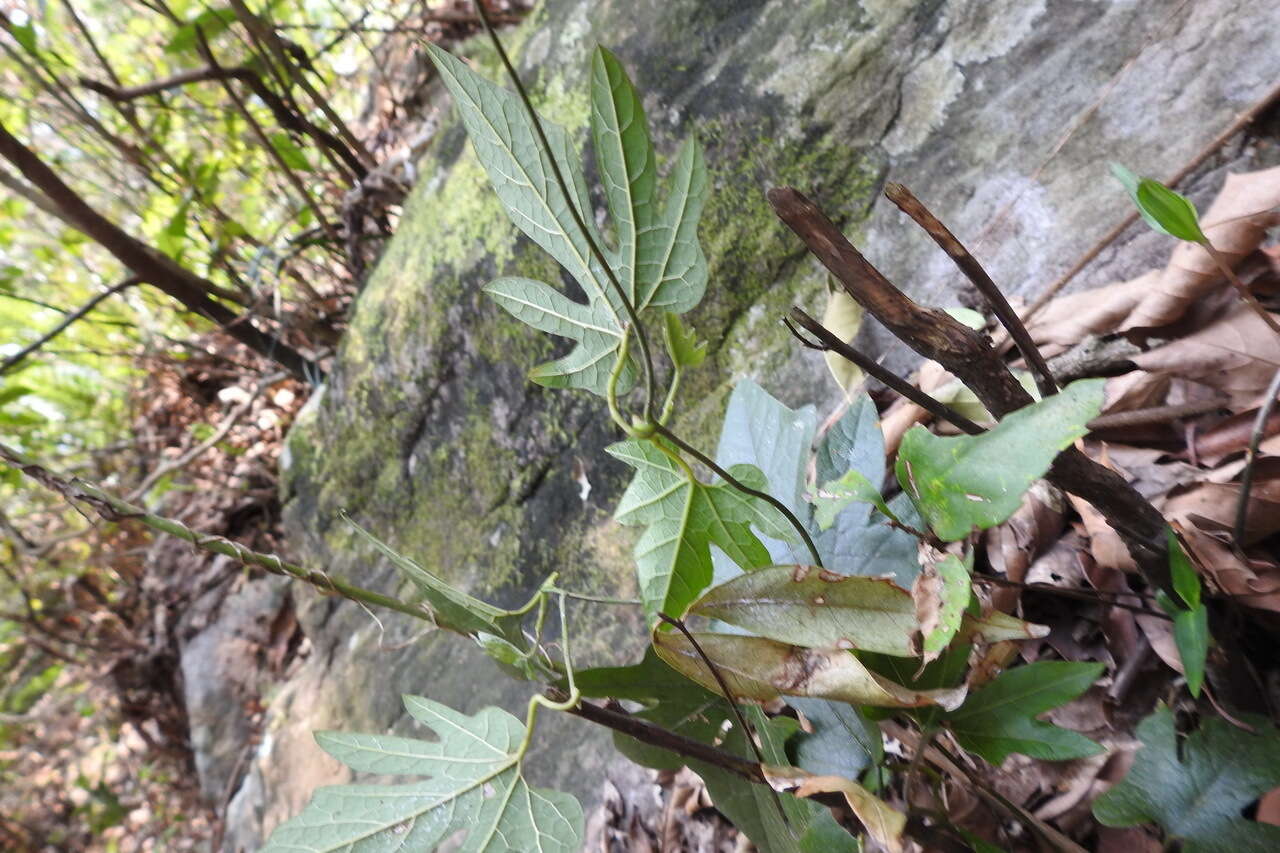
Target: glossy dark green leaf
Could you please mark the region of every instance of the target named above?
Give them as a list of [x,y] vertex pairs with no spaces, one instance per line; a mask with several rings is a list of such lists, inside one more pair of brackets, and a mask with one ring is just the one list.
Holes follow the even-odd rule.
[[1089,688],[1105,669],[1103,664],[1050,661],[1043,661],[1008,669],[987,685],[974,691],[959,709],[944,715],[945,723],[965,749],[976,753],[994,765],[999,765],[1013,752],[1044,760],[1069,760],[1096,754],[1102,751],[1102,747],[1080,734],[1036,719],[1037,715],[1073,700]]
[[1162,826],[1171,838],[1181,840],[1183,853],[1267,853],[1280,849],[1280,827],[1249,821],[1241,815],[1253,800],[1280,784],[1280,733],[1266,721],[1252,718],[1247,721],[1258,730],[1253,734],[1214,716],[1203,717],[1199,729],[1180,740],[1172,712],[1166,707],[1161,707],[1138,726],[1137,733],[1143,744],[1126,778],[1095,801],[1092,813],[1104,825],[1119,827],[1154,822]]
[[904,435],[896,464],[897,478],[933,531],[944,541],[958,541],[977,529],[985,529],[1006,521],[1017,509],[1026,490],[1047,471],[1059,452],[1087,433],[1087,422],[1097,416],[1102,404],[1104,379],[1077,380],[1055,395],[1010,414],[988,432],[973,436],[936,436],[918,424]]
[[1204,681],[1205,668],[1210,639],[1207,608],[1202,602],[1194,608],[1183,607],[1160,589],[1156,596],[1157,602],[1173,619],[1173,635],[1189,691],[1197,698]]

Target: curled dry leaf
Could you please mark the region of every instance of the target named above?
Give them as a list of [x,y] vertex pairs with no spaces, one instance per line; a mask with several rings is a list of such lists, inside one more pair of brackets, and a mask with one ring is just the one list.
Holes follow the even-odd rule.
[[1252,559],[1239,555],[1229,546],[1213,536],[1194,528],[1184,529],[1184,540],[1195,561],[1209,581],[1224,593],[1235,597],[1238,602],[1252,607],[1280,612],[1280,567],[1274,560]]
[[[1241,484],[1233,482],[1216,482],[1221,471],[1209,475],[1205,480],[1186,487],[1172,490],[1160,506],[1166,517],[1188,528],[1194,527],[1204,531],[1228,532],[1233,530],[1237,508],[1241,493]],[[1256,543],[1280,530],[1280,457],[1257,458],[1254,465],[1254,481],[1249,495],[1244,546]],[[1231,466],[1232,474],[1237,466]]]
[[906,816],[896,810],[854,781],[838,776],[818,776],[812,775],[799,768],[770,766],[765,768],[766,778],[775,789],[781,791],[791,791],[796,797],[805,798],[822,793],[834,793],[842,795],[849,806],[870,836],[889,853],[902,853],[904,849],[903,835],[906,825]]
[[987,557],[992,568],[1014,581],[1023,582],[1029,565],[1047,546],[1058,538],[1065,524],[1065,505],[1062,491],[1044,481],[1037,481],[1023,497],[1021,506],[1008,521],[986,532],[985,543]]
[[1027,331],[1046,357],[1051,357],[1067,350],[1090,335],[1105,335],[1115,330],[1159,280],[1162,272],[1154,270],[1134,279],[1060,297],[1051,301],[1031,319]]
[[1234,306],[1204,327],[1191,334],[1135,356],[1130,360],[1147,373],[1172,376],[1194,381],[1224,393],[1234,408],[1247,408],[1264,392],[1280,363],[1280,339],[1257,314],[1247,306]]
[[[1223,187],[1203,218],[1203,231],[1210,242],[1232,267],[1259,247],[1268,227],[1276,223],[1277,217],[1272,209],[1280,205],[1280,167],[1245,174],[1228,175]],[[1180,318],[1189,307],[1223,284],[1217,266],[1201,246],[1182,242],[1175,248],[1169,263],[1154,286],[1148,291],[1123,324],[1123,329],[1165,326]]]
[[[843,288],[828,281],[828,301],[822,319],[822,325],[846,343],[851,343],[857,335],[863,319],[863,309]],[[846,396],[864,381],[863,372],[857,365],[835,352],[827,351],[824,356],[828,368],[834,380]]]
[[[1194,454],[1187,454],[1202,464],[1216,465],[1232,454],[1245,451],[1249,444],[1259,409],[1255,407],[1248,410],[1234,414],[1195,436],[1193,442]],[[1280,455],[1280,441],[1266,442],[1280,435],[1280,409],[1275,409],[1270,416],[1263,429],[1264,443],[1259,447],[1271,455]]]
[[[804,696],[879,707],[923,707],[936,705],[946,709],[956,709],[964,700],[966,688],[926,691],[914,691],[871,672],[850,652],[835,648],[819,649],[798,647],[764,638],[725,634],[700,633],[693,636],[736,700],[763,703],[785,696]],[[684,634],[672,631],[657,631],[653,641],[656,652],[668,665],[710,690],[720,692],[715,676]]]

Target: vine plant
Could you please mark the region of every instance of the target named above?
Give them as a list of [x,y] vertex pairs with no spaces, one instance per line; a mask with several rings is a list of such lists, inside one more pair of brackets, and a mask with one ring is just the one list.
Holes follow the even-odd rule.
[[[518,91],[498,87],[440,48],[428,48],[498,196],[516,225],[575,278],[587,299],[578,303],[544,282],[510,276],[485,287],[498,304],[532,328],[573,341],[569,354],[531,370],[531,379],[548,387],[585,390],[602,397],[624,439],[607,450],[636,471],[615,512],[618,522],[642,528],[634,550],[641,599],[652,651],[636,666],[574,671],[564,591],[551,576],[524,607],[507,612],[469,597],[357,527],[417,584],[437,625],[468,635],[515,676],[553,685],[532,697],[524,723],[494,707],[468,717],[425,698],[405,697],[406,710],[438,735],[433,742],[381,735],[319,734],[320,746],[355,770],[426,777],[404,785],[323,787],[302,814],[276,829],[267,850],[426,850],[462,830],[466,850],[576,850],[581,841],[583,811],[571,795],[530,787],[520,772],[540,709],[574,713],[616,728],[618,749],[643,765],[696,767],[718,807],[764,851],[861,849],[819,801],[840,800],[853,811],[865,832],[887,850],[901,849],[908,819],[859,783],[884,757],[871,710],[913,718],[924,742],[945,727],[964,748],[997,763],[1013,751],[1049,760],[1083,757],[1101,748],[1081,735],[1038,721],[1035,715],[1080,695],[1101,672],[1096,664],[1040,663],[981,678],[1011,660],[1016,642],[1048,631],[986,607],[972,580],[972,533],[1006,521],[1061,451],[1083,435],[1103,403],[1100,381],[1080,381],[1016,411],[982,434],[940,438],[917,426],[905,436],[893,471],[902,494],[883,498],[884,448],[873,404],[863,394],[818,444],[815,487],[799,499],[815,423],[812,409],[794,413],[748,381],[734,391],[718,462],[674,432],[681,376],[701,364],[706,350],[680,316],[701,302],[708,268],[696,232],[708,182],[700,148],[692,138],[682,145],[660,197],[657,162],[638,93],[615,56],[600,47],[591,61],[591,133],[613,233],[610,242],[595,224],[585,180],[566,131],[536,115],[497,38],[493,39]],[[753,447],[733,449],[735,430],[767,421],[801,424],[802,440],[767,459]],[[552,605],[560,618],[561,651],[554,657],[541,640],[545,618]],[[661,330],[668,377],[661,405],[653,330]],[[640,703],[631,714],[588,703],[584,696]],[[789,703],[811,730],[799,737],[797,717],[765,712]],[[714,626],[693,631],[686,620]]]
[[[619,523],[641,527],[634,552],[641,600],[629,602],[565,590],[553,573],[523,607],[506,611],[465,594],[355,525],[419,589],[424,603],[411,605],[163,521],[85,484],[62,480],[1,444],[0,457],[113,520],[129,517],[365,603],[395,608],[471,639],[514,677],[538,683],[523,721],[495,707],[468,716],[424,697],[404,696],[406,711],[437,735],[433,741],[374,734],[319,733],[319,745],[353,770],[419,778],[408,783],[322,787],[303,812],[274,830],[267,852],[429,850],[461,832],[464,851],[573,851],[582,841],[583,811],[573,795],[530,786],[521,769],[541,711],[567,712],[614,729],[617,749],[643,766],[695,768],[717,807],[764,852],[860,850],[861,839],[832,817],[831,803],[850,809],[864,835],[886,850],[901,850],[908,835],[949,847],[993,848],[934,816],[905,815],[876,795],[886,789],[881,720],[936,766],[967,776],[967,761],[949,752],[939,734],[994,765],[1014,752],[1048,761],[1078,758],[1101,752],[1099,744],[1036,717],[1082,694],[1102,672],[1099,664],[1049,661],[1010,668],[1020,640],[1045,636],[1047,629],[992,609],[973,575],[974,533],[1007,521],[1036,480],[1049,475],[1117,516],[1128,494],[1071,454],[1103,403],[1101,380],[1082,380],[1060,389],[1046,373],[1038,377],[1042,400],[979,369],[990,347],[894,290],[793,190],[771,192],[776,209],[868,311],[967,382],[1000,421],[986,431],[861,357],[797,308],[791,318],[816,337],[816,346],[847,356],[968,434],[942,438],[917,425],[904,436],[889,479],[875,406],[863,393],[816,443],[816,412],[788,409],[750,381],[736,387],[714,459],[675,432],[681,377],[701,364],[706,350],[680,316],[701,302],[709,272],[696,232],[709,181],[697,141],[685,141],[659,194],[658,166],[638,93],[615,56],[600,47],[591,61],[591,128],[613,239],[596,227],[585,180],[566,131],[537,117],[497,37],[493,37],[517,91],[500,88],[439,47],[428,47],[496,193],[517,226],[575,277],[587,299],[576,303],[546,282],[502,277],[485,288],[498,304],[532,328],[573,341],[569,354],[531,370],[535,383],[600,395],[623,439],[607,450],[636,471],[614,514]],[[643,607],[651,650],[634,666],[575,670],[566,599]],[[1158,589],[1170,577],[1166,610],[1199,610],[1199,582],[1170,530],[1140,506],[1118,524]],[[965,268],[967,252],[903,187],[889,192]],[[1079,848],[1005,800],[1004,807],[1051,848]],[[551,613],[559,619],[558,653],[542,640]],[[973,345],[969,376],[950,364]],[[1012,313],[997,292],[989,294],[997,317]],[[858,293],[848,283],[856,274],[867,286]],[[901,490],[886,498],[886,478]]]

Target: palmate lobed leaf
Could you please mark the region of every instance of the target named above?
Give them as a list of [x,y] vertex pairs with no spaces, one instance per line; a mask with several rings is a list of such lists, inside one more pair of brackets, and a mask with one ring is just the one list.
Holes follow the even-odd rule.
[[461,850],[494,853],[535,850],[559,853],[576,853],[581,842],[584,813],[571,794],[530,787],[520,774],[519,751],[526,729],[523,723],[501,709],[487,708],[474,715],[462,714],[428,699],[406,695],[403,702],[411,717],[435,731],[439,739],[431,742],[399,737],[319,732],[316,740],[333,756],[355,770],[385,774],[429,776],[423,781],[399,785],[348,785],[320,788],[302,813],[274,830],[262,853],[293,851],[360,853],[389,853],[401,850],[429,850],[460,829],[467,832]]
[[959,709],[951,711],[944,716],[946,724],[962,746],[997,766],[1014,752],[1045,760],[1066,760],[1085,757],[1102,752],[1102,747],[1079,733],[1037,720],[1037,715],[1075,699],[1093,684],[1106,667],[1102,664],[1049,661],[1041,661],[1007,670],[987,685],[973,692]]
[[[505,309],[533,328],[576,341],[569,355],[533,369],[531,379],[549,387],[583,388],[603,396],[628,324],[628,302],[638,314],[651,307],[682,313],[697,304],[705,291],[707,266],[695,234],[708,184],[699,147],[690,139],[682,148],[670,175],[665,205],[658,211],[656,161],[639,96],[615,56],[600,47],[593,58],[591,83],[592,127],[598,164],[618,244],[610,248],[595,225],[581,169],[564,128],[541,119],[551,154],[544,150],[519,96],[488,81],[444,50],[428,44],[431,57],[458,106],[467,132],[498,196],[516,226],[557,260],[580,283],[588,302],[578,304],[544,282],[523,278],[499,278],[485,289]],[[574,219],[575,208],[623,291],[615,288]],[[556,181],[551,156],[570,191],[568,199]],[[626,389],[634,371],[626,364],[619,387]]]
[[[713,571],[710,546],[715,545],[745,571],[770,564],[769,552],[752,531],[753,526],[770,536],[789,539],[794,533],[785,519],[775,508],[726,484],[708,485],[688,478],[675,462],[651,441],[623,441],[607,448],[608,453],[634,467],[637,473],[618,505],[614,516],[620,523],[646,527],[635,547],[641,597],[649,624],[657,623],[659,612],[679,616],[712,580]],[[752,466],[734,466],[730,473],[749,487],[760,489],[767,487],[762,474]]]
[[1213,716],[1203,719],[1198,730],[1180,740],[1171,710],[1162,706],[1138,726],[1137,733],[1143,744],[1126,778],[1095,801],[1092,812],[1102,824],[1116,827],[1158,822],[1172,838],[1181,839],[1184,853],[1260,853],[1280,849],[1280,827],[1244,820],[1241,812],[1258,796],[1280,785],[1280,734],[1268,722],[1251,719],[1258,732],[1252,734]]
[[1012,413],[986,433],[970,436],[937,437],[921,426],[914,427],[903,436],[896,466],[898,480],[930,527],[943,541],[958,541],[976,529],[985,529],[1006,521],[1020,506],[1022,495],[1047,471],[1060,451],[1088,432],[1087,424],[1102,408],[1104,379],[1076,381],[1057,394]]

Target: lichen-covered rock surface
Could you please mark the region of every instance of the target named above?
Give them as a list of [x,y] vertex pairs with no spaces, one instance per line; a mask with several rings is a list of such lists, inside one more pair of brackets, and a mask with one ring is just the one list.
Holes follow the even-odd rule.
[[[597,42],[615,49],[641,90],[661,154],[669,155],[688,132],[702,139],[713,185],[700,232],[710,265],[708,297],[690,316],[712,353],[685,388],[680,430],[712,451],[727,391],[738,377],[751,376],[790,403],[831,401],[821,361],[789,340],[777,319],[793,301],[821,312],[825,277],[768,210],[764,189],[790,183],[815,197],[888,275],[919,298],[942,306],[972,301],[942,255],[876,194],[887,174],[908,184],[977,251],[997,280],[1015,294],[1033,295],[1126,212],[1126,198],[1106,178],[1109,158],[1158,177],[1172,171],[1280,78],[1280,53],[1272,50],[1280,6],[1216,0],[1175,6],[1158,0],[1054,3],[1037,0],[812,0],[549,0],[506,39],[542,112],[586,140],[588,56]],[[609,520],[627,474],[601,451],[614,438],[602,401],[583,393],[547,391],[526,381],[525,371],[559,352],[560,344],[521,326],[486,299],[480,287],[499,274],[563,280],[553,263],[510,226],[442,92],[439,125],[398,229],[361,296],[328,385],[310,404],[289,439],[284,495],[294,556],[380,591],[410,593],[392,568],[356,539],[339,515],[343,510],[398,549],[475,594],[506,606],[522,601],[547,573],[559,570],[565,587],[614,595],[633,593],[630,534]],[[343,778],[310,738],[314,728],[410,732],[399,694],[419,693],[470,711],[489,703],[522,708],[532,686],[509,680],[462,640],[411,621],[299,590],[300,617],[313,647],[306,667],[270,701],[267,730],[229,813],[227,844],[253,848],[264,831],[301,808],[313,787]],[[577,720],[548,720],[539,738],[533,777],[593,800],[612,756],[607,737]],[[600,662],[637,649],[639,616],[625,609],[575,608],[578,654]],[[1143,266],[1165,244],[1142,236],[1112,269]],[[1115,88],[1044,168],[1049,152],[1123,70]],[[480,70],[500,78],[492,48],[477,40],[466,51]],[[891,364],[906,365],[906,353],[886,348]],[[886,347],[883,337],[868,329],[867,346]]]

